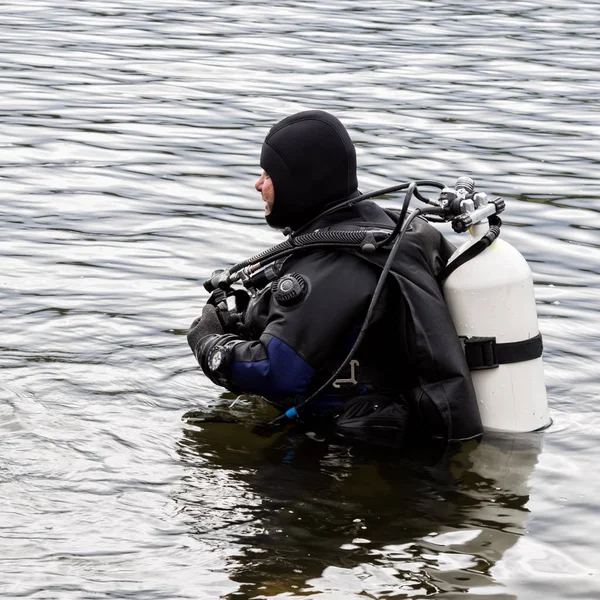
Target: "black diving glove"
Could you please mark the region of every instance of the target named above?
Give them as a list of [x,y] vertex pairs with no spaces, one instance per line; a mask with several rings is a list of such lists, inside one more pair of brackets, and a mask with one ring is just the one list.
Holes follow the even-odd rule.
[[217,309],[211,304],[206,304],[203,309],[201,317],[197,318],[191,325],[187,335],[188,343],[193,353],[197,356],[198,345],[203,338],[209,335],[222,335],[224,331],[217,313]]

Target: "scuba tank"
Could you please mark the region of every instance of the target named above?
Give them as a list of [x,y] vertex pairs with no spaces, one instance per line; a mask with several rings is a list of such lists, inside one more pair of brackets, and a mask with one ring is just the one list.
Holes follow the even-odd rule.
[[[484,429],[511,432],[529,432],[547,427],[551,422],[549,418],[542,357],[542,345],[536,310],[532,273],[524,257],[510,244],[494,235],[493,229],[502,223],[494,214],[489,217],[489,224],[477,218],[482,214],[494,212],[484,194],[473,194],[474,185],[470,178],[460,177],[454,191],[460,205],[461,214],[454,229],[460,232],[468,228],[471,237],[448,259],[443,286],[444,296],[459,337],[463,340]],[[479,245],[479,253],[472,252]]]

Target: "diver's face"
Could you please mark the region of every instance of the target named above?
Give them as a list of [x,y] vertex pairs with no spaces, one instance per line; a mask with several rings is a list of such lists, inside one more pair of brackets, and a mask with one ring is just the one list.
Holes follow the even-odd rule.
[[265,217],[271,213],[274,203],[274,189],[272,181],[269,175],[264,170],[255,184],[255,189],[261,193],[262,200],[265,202]]

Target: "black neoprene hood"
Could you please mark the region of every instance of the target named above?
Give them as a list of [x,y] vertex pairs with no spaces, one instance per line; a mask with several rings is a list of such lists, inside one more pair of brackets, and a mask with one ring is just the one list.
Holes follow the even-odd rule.
[[289,227],[295,230],[324,210],[326,206],[342,201],[357,191],[356,156],[354,147],[346,129],[336,117],[324,111],[311,110],[297,113],[282,120],[271,128],[262,146],[260,167],[270,175],[274,188],[275,200],[271,213],[265,217],[270,226],[277,228]]

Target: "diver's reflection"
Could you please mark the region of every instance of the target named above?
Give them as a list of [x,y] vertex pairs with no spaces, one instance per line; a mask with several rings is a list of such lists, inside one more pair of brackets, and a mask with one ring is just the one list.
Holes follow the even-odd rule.
[[494,583],[490,570],[523,533],[528,516],[528,481],[541,450],[543,434],[486,435],[483,441],[441,451],[418,452],[392,460],[381,452],[321,442],[301,432],[287,431],[267,440],[252,433],[251,427],[237,422],[207,422],[185,428],[179,451],[183,462],[193,467],[177,499],[186,504],[186,511],[194,515],[194,534],[239,549],[230,577],[241,586],[230,598],[270,597],[279,594],[347,589],[379,596],[430,594],[440,591],[462,591]]

